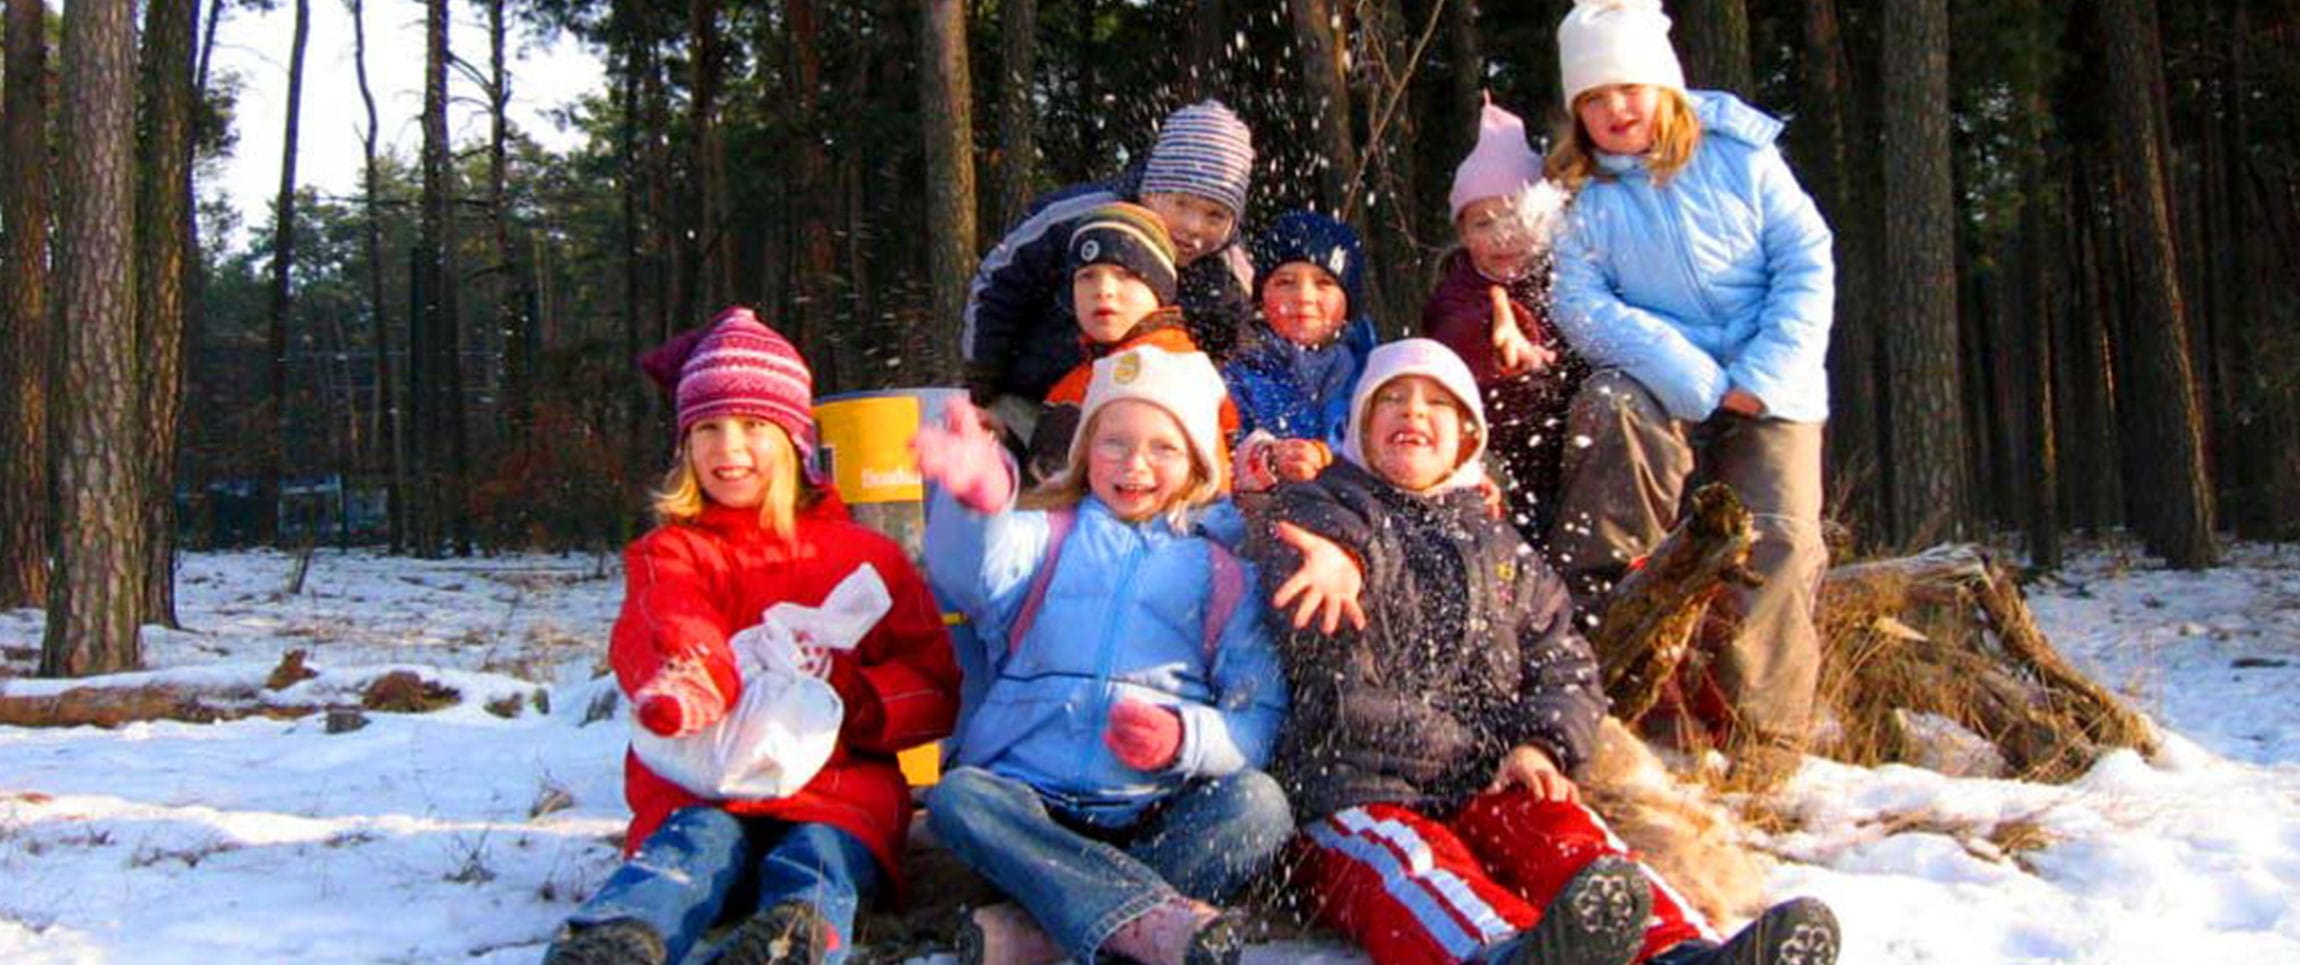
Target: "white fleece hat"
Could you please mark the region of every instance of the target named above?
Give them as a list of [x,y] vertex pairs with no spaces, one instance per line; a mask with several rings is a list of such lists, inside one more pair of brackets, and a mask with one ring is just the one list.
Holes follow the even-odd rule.
[[1575,99],[1585,91],[1612,84],[1645,84],[1684,92],[1686,86],[1683,70],[1668,37],[1671,22],[1659,0],[1578,0],[1557,28],[1564,104],[1570,109]]
[[1457,167],[1449,194],[1452,217],[1458,219],[1468,205],[1483,198],[1504,196],[1515,197],[1542,178],[1542,158],[1530,148],[1523,119],[1493,104],[1489,93],[1480,114],[1479,135],[1475,147]]
[[1220,483],[1227,469],[1219,413],[1228,390],[1208,356],[1200,352],[1175,353],[1153,346],[1139,346],[1095,360],[1082,408],[1079,428],[1072,439],[1068,458],[1075,464],[1089,442],[1087,428],[1104,405],[1129,398],[1154,404],[1170,413],[1182,427],[1193,451]]
[[1353,390],[1341,456],[1368,472],[1374,472],[1364,452],[1363,430],[1373,397],[1384,384],[1405,376],[1425,376],[1438,382],[1460,403],[1475,431],[1467,453],[1461,455],[1455,471],[1432,491],[1477,485],[1485,476],[1482,458],[1490,434],[1476,382],[1465,362],[1447,345],[1428,338],[1407,338],[1379,346],[1370,353],[1364,371]]

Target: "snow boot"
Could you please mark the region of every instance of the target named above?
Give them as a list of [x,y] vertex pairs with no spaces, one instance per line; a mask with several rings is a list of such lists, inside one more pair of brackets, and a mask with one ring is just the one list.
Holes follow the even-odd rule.
[[1002,902],[972,910],[961,926],[957,940],[957,955],[960,965],[1047,965],[1065,960],[1069,955],[1043,931],[1029,912],[1013,902]]
[[587,926],[570,925],[564,928],[545,956],[543,965],[663,965],[668,957],[665,942],[651,926],[634,919],[616,919]]
[[752,916],[742,924],[728,941],[718,960],[721,965],[819,965],[837,940],[831,924],[811,905],[797,900],[777,904]]
[[1191,899],[1175,898],[1154,907],[1119,927],[1105,942],[1103,951],[1146,965],[1236,965],[1243,951],[1244,923],[1240,916]]
[[1774,905],[1720,947],[1706,942],[1685,942],[1655,957],[1649,965],[1833,965],[1838,957],[1840,932],[1835,916],[1825,903],[1811,897],[1800,897]]
[[1500,945],[1486,960],[1493,965],[1626,965],[1641,946],[1651,910],[1651,886],[1635,862],[1609,855],[1598,858],[1576,875],[1549,903],[1537,925]]

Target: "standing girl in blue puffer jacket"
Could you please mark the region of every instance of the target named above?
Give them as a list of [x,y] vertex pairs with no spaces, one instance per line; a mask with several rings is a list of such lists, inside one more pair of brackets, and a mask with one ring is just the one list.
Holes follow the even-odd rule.
[[1820,662],[1811,608],[1827,556],[1820,534],[1822,433],[1828,410],[1825,357],[1835,298],[1831,232],[1773,144],[1782,124],[1726,93],[1687,91],[1659,0],[1579,0],[1557,31],[1568,118],[1545,161],[1548,176],[1577,195],[1554,249],[1553,318],[1573,348],[1598,370],[1577,392],[1569,416],[1563,495],[1548,549],[1585,614],[1602,611],[1603,592],[1633,560],[1650,551],[1673,525],[1689,478],[1720,480],[1732,486],[1756,517],[1751,567],[1766,578],[1762,588],[1731,590],[1740,628],[1713,663],[1714,679],[1697,700],[1714,733],[1734,729],[1766,746],[1795,746],[1807,729]]
[[948,771],[926,799],[930,827],[939,840],[1018,903],[976,910],[959,936],[962,963],[1094,962],[1101,951],[1149,965],[1224,965],[1237,961],[1241,922],[1215,907],[1270,861],[1293,832],[1288,807],[1276,782],[1262,772],[1287,708],[1287,692],[1250,567],[1231,555],[1245,524],[1226,498],[1218,408],[1225,396],[1221,379],[1206,355],[1141,346],[1096,360],[1065,470],[1014,507],[1015,471],[970,405],[954,403],[943,428],[922,428],[916,445],[922,478],[937,484],[925,538],[929,577],[947,601],[966,613],[985,652],[961,663],[991,676],[959,723]]

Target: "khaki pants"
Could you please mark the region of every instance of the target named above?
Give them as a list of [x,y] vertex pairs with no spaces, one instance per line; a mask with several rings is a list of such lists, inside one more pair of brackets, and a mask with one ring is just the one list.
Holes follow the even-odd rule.
[[1721,481],[1733,488],[1753,515],[1755,537],[1749,566],[1766,580],[1759,589],[1731,589],[1724,602],[1741,615],[1740,626],[1716,663],[1717,682],[1749,735],[1791,740],[1805,735],[1819,671],[1819,639],[1813,623],[1814,602],[1828,555],[1820,531],[1822,424],[1718,414],[1698,423],[1674,420],[1642,383],[1615,369],[1593,375],[1577,392],[1570,410],[1560,513],[1550,532],[1549,554],[1584,614],[1601,613],[1607,593],[1631,561],[1656,547],[1677,518],[1683,495],[1706,481]]

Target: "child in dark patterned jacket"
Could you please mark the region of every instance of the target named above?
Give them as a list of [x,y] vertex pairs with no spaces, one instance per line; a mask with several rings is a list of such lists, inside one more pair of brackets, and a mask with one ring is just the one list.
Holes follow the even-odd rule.
[[1489,516],[1476,490],[1488,429],[1474,380],[1459,356],[1434,340],[1410,339],[1376,348],[1354,393],[1342,459],[1312,482],[1279,488],[1272,511],[1281,537],[1260,550],[1276,604],[1295,607],[1295,629],[1280,642],[1294,704],[1280,741],[1278,771],[1301,822],[1298,884],[1307,889],[1317,918],[1362,945],[1379,963],[1762,963],[1823,965],[1834,960],[1837,930],[1827,907],[1808,898],[1782,903],[1723,946],[1698,913],[1628,852],[1581,799],[1571,775],[1585,763],[1606,705],[1594,657],[1572,623],[1572,605],[1561,582],[1510,526]]

